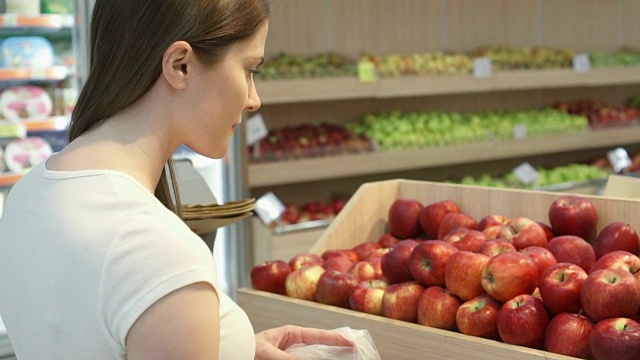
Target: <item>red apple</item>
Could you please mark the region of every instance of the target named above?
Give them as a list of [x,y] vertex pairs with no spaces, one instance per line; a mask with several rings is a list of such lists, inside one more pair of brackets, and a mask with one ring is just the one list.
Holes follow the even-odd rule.
[[489,257],[505,252],[513,251],[517,251],[514,245],[510,242],[504,239],[496,238],[498,239],[489,240],[485,243],[478,247],[475,252],[483,254]]
[[[500,337],[505,343],[540,349],[544,348],[545,335],[546,329],[549,322],[549,316],[541,300],[529,294],[523,294],[515,297],[503,304],[498,314],[497,326]],[[516,253],[504,253],[507,254],[518,254]]]
[[634,276],[640,283],[640,257],[637,256],[626,251],[618,250],[606,254],[596,261],[591,270],[591,272],[603,269],[619,269],[627,271],[634,275]]
[[381,260],[381,267],[383,276],[389,284],[393,284],[413,280],[409,266],[410,257],[413,250],[418,244],[418,242],[411,239],[401,241],[393,247],[391,251],[384,255]]
[[547,248],[554,254],[558,262],[567,262],[575,264],[579,266],[589,273],[596,260],[595,252],[592,246],[581,237],[570,235],[563,236],[558,236],[554,238],[547,244]]
[[535,290],[538,279],[538,271],[534,262],[525,254],[518,252],[506,252],[496,255],[489,259],[482,270],[481,279],[481,284],[484,290],[491,296],[501,302],[506,302],[521,294],[531,294]]
[[500,215],[488,215],[480,219],[478,223],[477,230],[482,232],[482,231],[493,226],[502,226],[508,223],[511,219],[507,217]]
[[290,265],[292,271],[294,271],[307,266],[312,265],[322,265],[324,261],[319,255],[311,253],[306,253],[302,254],[299,254],[292,257],[289,262],[289,267]]
[[587,315],[596,322],[609,318],[620,317],[632,317],[637,313],[640,306],[640,289],[637,281],[633,275],[626,271],[618,269],[602,269],[590,273],[584,283],[581,292],[581,300],[583,308]]
[[376,273],[374,267],[370,262],[366,261],[358,261],[352,265],[348,272],[356,277],[359,282],[376,279]]
[[274,260],[270,261],[267,261],[252,267],[250,274],[252,285],[255,289],[279,294],[286,295],[285,282],[286,278],[291,271],[290,265],[286,262],[281,260]]
[[377,249],[383,248],[382,247],[379,243],[374,241],[369,241],[371,242],[366,242],[359,244],[352,248],[353,251],[357,254],[358,258],[359,261],[365,260]]
[[598,322],[592,329],[589,339],[589,347],[592,360],[607,360],[611,359],[620,360],[635,360],[640,359],[640,324],[633,320],[626,318],[611,318]]
[[325,270],[321,265],[311,265],[292,271],[287,277],[285,281],[286,293],[289,297],[306,300],[315,301],[315,295],[317,283],[320,277]]
[[449,213],[443,218],[438,231],[437,239],[443,240],[453,229],[462,227],[474,230],[477,228],[477,222],[474,218],[469,215],[462,213]]
[[316,300],[320,303],[345,308],[349,308],[349,299],[353,290],[358,283],[357,279],[354,275],[347,273],[335,271],[325,271],[319,278],[316,287]]
[[409,262],[409,269],[414,279],[426,286],[436,285],[441,286],[445,286],[445,270],[449,259],[458,249],[452,245],[440,240],[426,240],[415,247],[412,252]]
[[495,225],[486,228],[482,230],[483,234],[487,237],[488,240],[491,240],[499,238],[500,234],[500,232],[502,229],[504,225]]
[[382,308],[383,316],[392,319],[416,323],[417,319],[418,303],[421,294],[425,288],[417,282],[413,281],[401,282],[403,283],[392,284],[388,286],[383,295]]
[[359,261],[359,256],[354,250],[350,249],[333,249],[324,251],[321,255],[321,257],[325,262],[331,258],[338,257],[344,257],[352,262],[356,262]]
[[589,338],[594,325],[593,321],[581,314],[569,313],[560,313],[552,318],[547,327],[545,338],[545,350],[558,354],[584,359],[590,358],[589,343]]
[[381,248],[373,250],[368,258],[366,259],[367,261],[372,258],[380,257],[380,258],[392,250],[392,247],[381,247]]
[[499,336],[497,328],[497,319],[501,304],[487,294],[483,294],[479,296],[463,303],[459,308],[456,315],[456,323],[459,332],[467,335],[485,338],[489,339],[498,340]]
[[596,234],[596,229],[598,217],[597,211],[593,203],[589,200],[581,196],[573,195],[565,195],[555,200],[550,206],[548,215],[551,227],[555,236],[570,235],[578,236],[590,242]]
[[588,276],[584,270],[575,264],[567,263],[558,263],[548,268],[541,274],[538,285],[541,297],[545,305],[551,314],[558,314],[564,312],[577,313],[582,309],[581,298],[581,291],[584,283]]
[[443,218],[450,213],[461,213],[460,209],[454,201],[450,200],[443,200],[438,202],[432,203],[423,208],[419,215],[419,222],[422,229],[428,239],[438,239],[438,231]]
[[546,235],[547,239],[547,241],[549,241],[554,237],[556,236],[553,232],[552,228],[548,225],[542,222],[537,222],[543,229]]
[[423,291],[418,302],[417,323],[423,325],[440,329],[453,331],[457,331],[456,320],[456,314],[462,302],[459,298],[440,286],[430,286]]
[[499,238],[503,238],[513,243],[517,250],[520,250],[530,246],[537,246],[546,247],[547,243],[546,235],[543,229],[537,222],[525,217],[516,217],[502,227],[498,235]]
[[349,272],[349,269],[353,266],[354,262],[344,256],[333,256],[324,261],[322,265],[327,271],[336,271],[345,273]]
[[421,211],[424,207],[418,200],[408,199],[400,198],[402,199],[396,199],[391,205],[388,212],[388,221],[390,233],[396,237],[402,239],[414,238],[422,233],[422,229],[419,224],[418,217]]
[[379,238],[378,243],[384,248],[391,248],[401,240],[394,236],[389,233],[385,233]]
[[534,262],[538,270],[539,276],[545,270],[549,267],[558,263],[557,259],[555,257],[551,251],[546,248],[538,246],[531,246],[521,250],[521,252],[530,257]]
[[598,235],[593,245],[597,259],[608,253],[618,250],[626,251],[637,256],[640,252],[640,240],[638,235],[634,229],[629,224],[622,222],[614,222],[605,226]]
[[472,299],[486,292],[481,285],[481,274],[484,267],[490,258],[482,254],[465,251],[458,251],[450,257],[445,270],[445,284],[447,289],[453,294],[457,296],[464,301]]
[[383,280],[370,280],[361,282],[354,288],[349,300],[350,308],[356,311],[382,316],[382,303],[383,295],[389,284]]
[[374,269],[375,279],[382,279],[383,277],[381,266],[382,256],[377,256],[373,257],[370,257],[365,261],[372,265],[373,269]]
[[487,238],[482,232],[475,230],[471,230],[467,228],[456,228],[448,233],[443,240],[444,241],[456,247],[458,250],[476,252],[477,248],[489,240]]

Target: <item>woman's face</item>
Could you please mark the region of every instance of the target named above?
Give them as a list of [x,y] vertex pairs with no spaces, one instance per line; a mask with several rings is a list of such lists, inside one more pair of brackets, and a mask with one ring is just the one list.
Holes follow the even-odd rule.
[[190,99],[184,113],[189,115],[180,120],[187,128],[185,132],[185,145],[202,155],[213,158],[223,158],[228,151],[230,139],[239,125],[244,111],[256,111],[260,106],[260,100],[256,91],[253,77],[253,73],[264,60],[264,50],[268,29],[268,22],[264,21],[254,36],[232,45],[218,63],[212,66],[196,65],[194,80],[189,84]]

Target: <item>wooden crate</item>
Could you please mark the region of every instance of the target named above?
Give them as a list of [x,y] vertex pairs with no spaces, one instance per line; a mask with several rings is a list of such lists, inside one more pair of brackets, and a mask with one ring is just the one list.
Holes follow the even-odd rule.
[[[240,289],[237,294],[238,303],[247,313],[257,331],[287,324],[325,328],[329,329],[345,326],[369,330],[383,359],[404,360],[429,358],[436,359],[566,359],[571,358],[542,351],[469,336],[376,316],[248,289]],[[367,241],[376,241],[387,230],[387,213],[392,202],[398,198],[411,198],[419,200],[424,204],[447,199],[456,201],[464,212],[478,219],[486,215],[495,214],[510,217],[525,216],[537,221],[548,223],[548,210],[552,202],[563,193],[491,188],[407,180],[390,180],[362,185],[310,251],[319,254],[328,249],[350,248],[359,243]],[[640,200],[582,195],[591,200],[599,212],[598,230],[611,221],[623,221],[640,230]]]

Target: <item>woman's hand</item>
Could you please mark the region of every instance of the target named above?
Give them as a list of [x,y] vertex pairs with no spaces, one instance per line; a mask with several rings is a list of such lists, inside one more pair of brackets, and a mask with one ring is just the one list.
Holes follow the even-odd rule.
[[293,360],[293,357],[283,351],[294,344],[320,344],[332,346],[342,346],[351,347],[354,345],[342,336],[336,333],[331,331],[312,328],[307,328],[290,325],[267,330],[256,334],[256,351],[255,360]]

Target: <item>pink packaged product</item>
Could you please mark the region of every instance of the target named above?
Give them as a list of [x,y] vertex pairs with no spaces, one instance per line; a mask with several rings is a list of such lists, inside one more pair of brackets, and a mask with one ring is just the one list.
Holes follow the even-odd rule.
[[51,42],[46,38],[39,36],[16,36],[3,39],[1,46],[2,52],[2,66],[6,68],[44,68],[53,66],[55,62],[54,50]]
[[36,118],[40,118],[50,116],[53,110],[53,105],[51,97],[43,88],[35,86],[15,86],[6,89],[0,95],[0,113],[5,118],[11,121],[19,121],[23,119]]
[[4,157],[8,170],[14,173],[20,174],[29,170],[44,160],[53,153],[52,149],[48,142],[42,138],[38,137],[27,137],[29,138],[15,140],[9,143],[6,147]]

